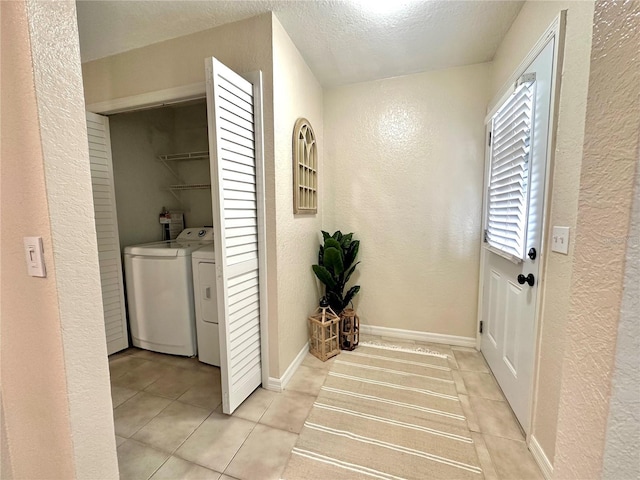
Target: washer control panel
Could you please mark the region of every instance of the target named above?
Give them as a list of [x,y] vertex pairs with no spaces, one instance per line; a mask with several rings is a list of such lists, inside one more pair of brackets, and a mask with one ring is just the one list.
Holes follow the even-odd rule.
[[176,239],[178,241],[213,241],[213,227],[194,227],[192,228],[186,228],[180,233]]

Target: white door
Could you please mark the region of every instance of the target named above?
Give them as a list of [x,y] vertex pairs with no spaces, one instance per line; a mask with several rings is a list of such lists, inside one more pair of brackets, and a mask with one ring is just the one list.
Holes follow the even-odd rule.
[[106,336],[108,355],[129,347],[124,295],[122,268],[117,219],[110,138],[108,118],[87,111],[87,124],[91,174],[97,238]]
[[541,251],[547,159],[549,152],[550,119],[555,37],[552,37],[519,79],[513,92],[491,117],[488,124],[490,143],[487,153],[484,225],[485,229],[482,258],[483,262],[482,338],[481,349],[499,384],[524,430],[528,432],[529,426],[536,332],[535,323],[536,304],[540,281]]
[[215,59],[206,59],[207,102],[214,230],[214,243],[220,343],[220,352],[223,404],[223,412],[230,415],[262,382],[261,335],[261,311],[265,307],[260,278],[264,275],[264,254],[261,250],[264,224],[262,139],[261,76],[251,83]]

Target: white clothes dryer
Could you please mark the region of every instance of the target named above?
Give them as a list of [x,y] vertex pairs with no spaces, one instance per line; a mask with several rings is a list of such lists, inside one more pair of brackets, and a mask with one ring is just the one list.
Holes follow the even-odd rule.
[[216,277],[214,251],[214,244],[208,244],[192,253],[192,263],[197,336],[198,352],[198,358],[200,362],[220,367],[220,354],[216,284]]
[[126,247],[124,251],[126,285],[129,320],[133,345],[145,349],[174,355],[193,356],[197,353],[191,255],[196,250],[208,244],[213,246],[213,230],[210,226],[184,229],[175,240],[151,243]]

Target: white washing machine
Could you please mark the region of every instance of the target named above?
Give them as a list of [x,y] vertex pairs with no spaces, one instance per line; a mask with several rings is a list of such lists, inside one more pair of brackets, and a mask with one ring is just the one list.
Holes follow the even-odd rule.
[[195,356],[197,352],[193,290],[193,281],[191,257],[193,252],[207,244],[213,245],[213,229],[209,227],[185,228],[175,240],[151,243],[126,247],[124,251],[126,287],[127,292],[129,320],[133,345],[145,349],[163,353],[187,356]]
[[192,253],[192,262],[196,319],[198,354],[199,361],[216,366],[220,366],[220,354],[217,301],[216,290],[216,278],[214,252],[214,244],[208,244]]

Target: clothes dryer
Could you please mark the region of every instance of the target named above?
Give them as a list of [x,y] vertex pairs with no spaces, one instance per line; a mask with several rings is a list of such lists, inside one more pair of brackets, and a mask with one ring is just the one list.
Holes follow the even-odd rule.
[[196,322],[198,353],[198,358],[201,362],[220,367],[220,353],[218,319],[218,310],[216,290],[216,279],[214,249],[214,244],[207,244],[192,253],[192,263]]

